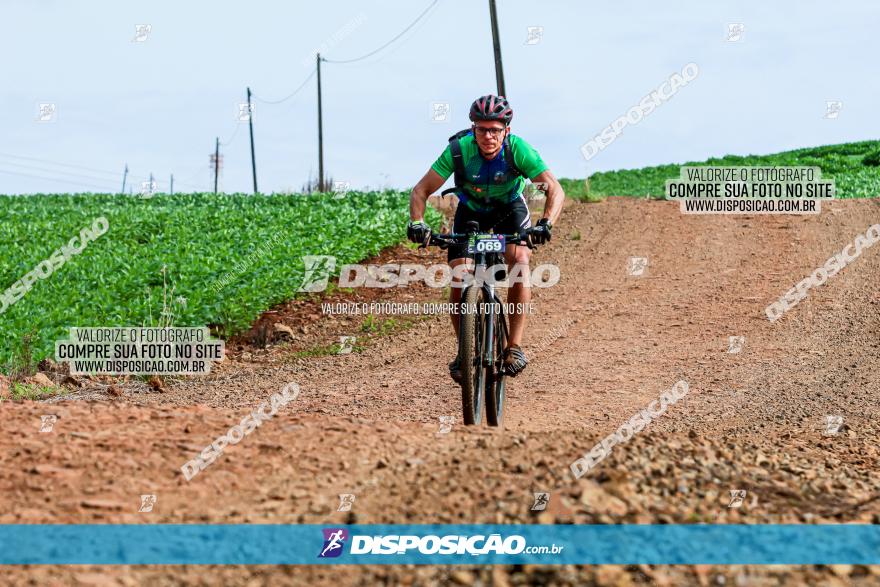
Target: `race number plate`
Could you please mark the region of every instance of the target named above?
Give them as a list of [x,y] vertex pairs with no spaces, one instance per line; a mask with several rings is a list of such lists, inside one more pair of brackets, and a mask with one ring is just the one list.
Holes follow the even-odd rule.
[[505,239],[503,235],[489,234],[474,234],[469,237],[467,251],[469,254],[484,253],[503,253],[505,249]]

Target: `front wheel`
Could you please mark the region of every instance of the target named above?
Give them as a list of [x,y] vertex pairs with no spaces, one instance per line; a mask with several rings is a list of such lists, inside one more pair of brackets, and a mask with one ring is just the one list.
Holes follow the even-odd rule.
[[483,400],[487,377],[491,377],[487,368],[482,366],[481,352],[482,348],[484,323],[482,317],[477,312],[483,297],[482,290],[479,286],[471,286],[466,288],[462,296],[462,312],[459,317],[459,356],[461,363],[462,380],[461,384],[462,394],[463,420],[465,425],[479,424],[482,417]]
[[499,303],[498,311],[493,321],[495,331],[493,360],[488,372],[485,390],[486,402],[486,415],[488,425],[499,427],[503,426],[503,415],[505,399],[505,376],[503,370],[503,351],[507,344],[508,337],[506,320]]

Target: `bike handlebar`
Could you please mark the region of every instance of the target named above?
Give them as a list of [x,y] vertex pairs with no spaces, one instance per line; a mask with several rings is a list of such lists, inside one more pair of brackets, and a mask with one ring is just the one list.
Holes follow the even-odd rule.
[[[427,243],[423,244],[420,248],[424,248],[427,246],[437,246],[444,250],[454,244],[466,244],[472,233],[463,233],[457,234],[453,233],[441,234],[437,234],[431,233],[430,238]],[[501,234],[505,240],[505,244],[525,244],[529,249],[533,249],[537,246],[529,237],[529,233],[525,231],[521,233],[509,234]]]

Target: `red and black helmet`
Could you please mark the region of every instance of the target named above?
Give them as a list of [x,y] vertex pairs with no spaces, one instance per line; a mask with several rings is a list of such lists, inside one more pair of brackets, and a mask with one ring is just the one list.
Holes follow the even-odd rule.
[[513,115],[513,111],[509,103],[503,96],[485,95],[474,101],[470,109],[469,117],[471,121],[484,120],[495,120],[503,122],[505,125],[509,125]]

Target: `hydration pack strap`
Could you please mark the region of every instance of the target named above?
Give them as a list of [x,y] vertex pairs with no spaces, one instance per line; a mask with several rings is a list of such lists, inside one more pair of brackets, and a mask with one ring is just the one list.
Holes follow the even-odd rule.
[[[465,193],[464,188],[466,177],[462,151],[460,141],[461,138],[471,133],[471,129],[464,129],[449,137],[449,145],[452,158],[454,174],[454,187],[444,190],[440,195],[445,195],[449,193]],[[504,158],[508,167],[521,177],[526,177],[525,173],[523,173],[515,163],[511,146],[509,141],[509,137],[505,136],[503,143]],[[491,203],[487,195],[478,198],[468,195],[469,198],[474,199],[488,207]]]

